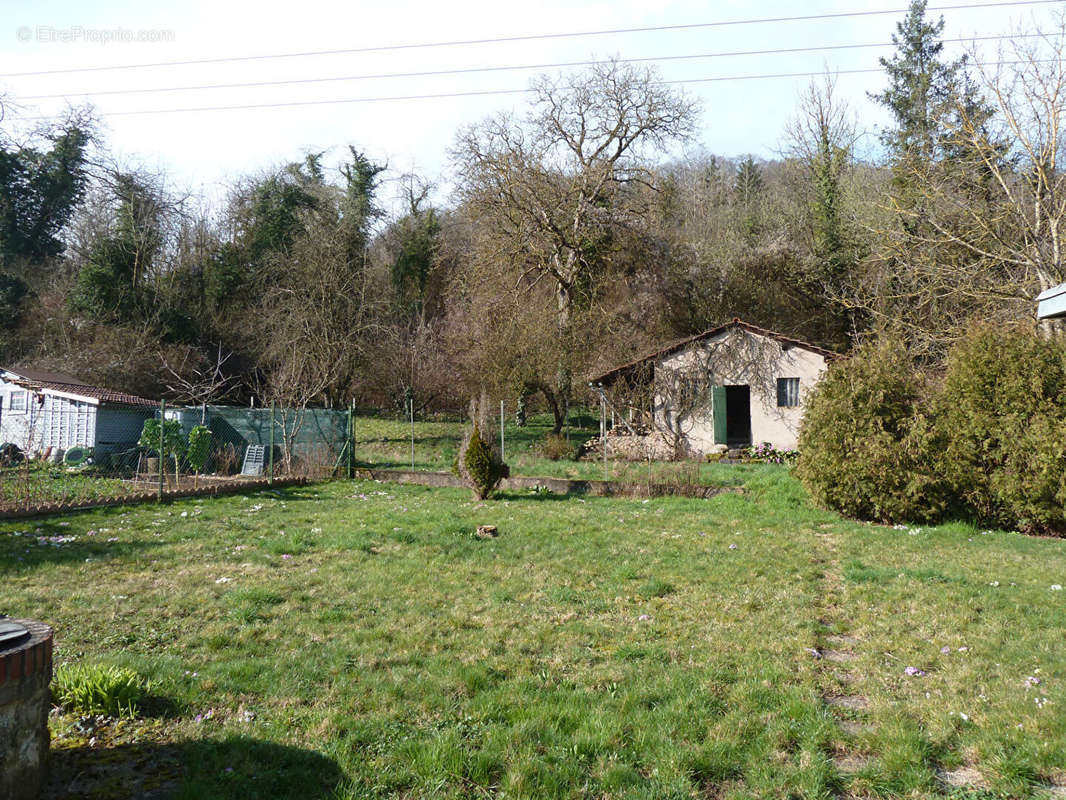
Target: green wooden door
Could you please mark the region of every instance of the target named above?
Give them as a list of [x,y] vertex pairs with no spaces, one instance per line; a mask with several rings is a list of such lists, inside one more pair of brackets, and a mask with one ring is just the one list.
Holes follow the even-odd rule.
[[713,427],[714,440],[715,444],[728,444],[727,425],[727,413],[726,390],[726,386],[714,386],[712,389],[712,405]]

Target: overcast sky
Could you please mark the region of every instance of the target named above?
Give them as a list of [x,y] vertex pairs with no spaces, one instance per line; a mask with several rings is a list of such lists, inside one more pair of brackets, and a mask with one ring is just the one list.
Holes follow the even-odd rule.
[[[179,2],[132,0],[0,0],[0,93],[16,105],[4,122],[53,113],[86,100],[84,93],[566,62],[608,57],[641,58],[834,45],[888,43],[901,14],[756,24],[189,65],[88,71],[83,68],[557,33],[904,8],[907,0],[766,0],[728,3],[687,0],[630,0],[512,3],[493,0],[335,2],[331,0],[183,0]],[[328,150],[336,160],[351,143],[395,172],[415,171],[441,182],[447,170],[447,152],[458,128],[501,109],[523,108],[521,94],[119,116],[114,112],[522,89],[538,69],[474,74],[352,80],[282,86],[184,90],[92,96],[113,151],[151,167],[165,168],[178,185],[213,195],[231,178],[301,157],[305,151]],[[701,101],[704,110],[698,146],[717,155],[774,157],[807,77],[687,82],[686,90]],[[672,80],[877,68],[877,57],[892,52],[889,47],[764,55],[740,55],[659,62],[663,77]],[[1057,6],[1038,5],[943,11],[947,38],[1008,34],[1035,19],[1045,21]],[[839,75],[838,86],[857,112],[862,127],[872,132],[886,117],[865,95],[884,86],[882,73]],[[77,68],[80,72],[14,77],[15,73]],[[930,0],[930,7],[962,4],[965,0]],[[40,95],[64,95],[53,99],[31,99]],[[126,41],[142,36],[156,41]]]

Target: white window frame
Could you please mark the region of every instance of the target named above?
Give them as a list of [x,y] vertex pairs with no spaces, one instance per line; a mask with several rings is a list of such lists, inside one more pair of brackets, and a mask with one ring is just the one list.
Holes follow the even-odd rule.
[[23,414],[27,412],[29,403],[29,392],[22,390],[12,390],[9,395],[9,404],[8,409],[9,413],[18,414]]

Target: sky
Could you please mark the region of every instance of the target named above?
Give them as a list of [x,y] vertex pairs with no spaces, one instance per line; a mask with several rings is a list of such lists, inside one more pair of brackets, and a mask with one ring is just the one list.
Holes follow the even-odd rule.
[[[743,76],[875,69],[891,47],[748,55],[719,55],[741,51],[888,43],[902,13],[639,32],[163,66],[130,66],[165,62],[300,53],[628,28],[695,25],[743,20],[903,9],[908,0],[761,0],[757,2],[697,2],[690,0],[581,0],[515,3],[498,0],[336,2],[332,0],[182,0],[0,0],[0,95],[5,101],[3,127],[14,131],[61,112],[70,104],[93,103],[110,149],[124,162],[166,171],[174,187],[218,197],[231,180],[324,150],[327,164],[339,162],[350,144],[389,167],[391,180],[415,171],[447,191],[448,152],[459,129],[498,111],[522,111],[529,97],[522,93],[166,113],[161,110],[518,90],[545,68],[412,77],[364,77],[392,73],[539,65],[617,57],[717,56],[654,62],[665,80],[674,81],[703,106],[698,136],[688,148],[726,156],[774,157],[781,150],[783,130],[809,77],[739,79]],[[1024,25],[1045,21],[1064,4],[931,11],[946,18],[945,39],[1008,35]],[[871,148],[887,116],[867,95],[885,87],[881,71],[837,76],[837,90],[850,104]],[[355,77],[362,79],[218,89],[181,87]],[[964,4],[968,0],[929,0],[930,8]],[[963,44],[948,43],[949,53],[962,53]]]

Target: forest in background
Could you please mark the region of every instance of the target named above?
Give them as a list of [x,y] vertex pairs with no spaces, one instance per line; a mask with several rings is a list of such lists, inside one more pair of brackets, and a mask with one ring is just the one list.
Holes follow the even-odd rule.
[[[109,153],[91,109],[79,109],[24,136],[0,128],[0,364],[56,368],[114,388],[175,401],[400,408],[409,396],[420,411],[458,410],[478,391],[537,399],[560,420],[569,401],[587,399],[586,375],[735,317],[840,351],[889,332],[918,363],[935,368],[974,322],[1033,320],[1036,293],[1066,279],[1061,248],[1066,219],[1060,124],[1066,103],[1065,26],[1020,31],[995,58],[948,60],[943,53],[943,21],[928,18],[924,0],[915,0],[894,34],[895,52],[882,60],[888,87],[873,98],[892,114],[876,160],[860,157],[860,125],[828,75],[804,90],[782,131],[779,157],[728,159],[698,152],[664,162],[665,152],[686,152],[711,114],[660,81],[655,70],[612,61],[575,74],[539,77],[526,112],[492,116],[457,132],[450,153],[452,193],[446,204],[433,204],[434,188],[420,175],[395,176],[351,143],[339,165],[317,152],[233,183],[220,207],[172,187],[166,175],[118,162]],[[386,178],[403,189],[403,210],[386,215],[381,196]]]

